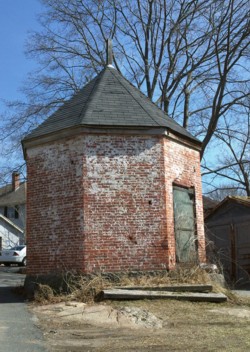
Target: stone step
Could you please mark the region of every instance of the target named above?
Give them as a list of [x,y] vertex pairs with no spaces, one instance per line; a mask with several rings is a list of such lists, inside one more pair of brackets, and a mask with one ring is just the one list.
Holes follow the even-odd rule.
[[178,284],[174,285],[156,286],[131,286],[115,287],[115,289],[135,290],[152,291],[159,291],[180,292],[211,292],[213,288],[213,286],[211,285],[197,284]]
[[191,301],[202,302],[212,302],[221,303],[227,301],[227,296],[221,293],[210,293],[188,292],[177,292],[161,291],[126,289],[108,289],[103,291],[101,296],[103,299],[120,300],[129,300],[152,299],[171,299]]

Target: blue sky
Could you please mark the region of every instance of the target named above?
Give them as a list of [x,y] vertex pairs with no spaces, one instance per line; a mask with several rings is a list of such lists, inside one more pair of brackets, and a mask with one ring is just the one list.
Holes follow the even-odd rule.
[[[14,100],[18,98],[21,94],[19,90],[20,86],[27,76],[28,72],[35,67],[35,62],[27,59],[24,53],[25,41],[27,40],[28,32],[39,28],[39,24],[37,19],[38,15],[41,11],[42,7],[39,0],[0,0],[0,80],[0,99]],[[4,110],[4,105],[0,102],[0,112]]]
[[[0,0],[0,116],[6,109],[2,100],[8,100],[12,101],[22,97],[20,90],[22,83],[26,78],[29,72],[36,67],[36,62],[26,58],[24,53],[25,47],[25,42],[27,41],[29,31],[35,30],[39,30],[39,24],[38,19],[43,7],[40,0]],[[0,144],[0,168],[6,160],[1,158],[1,151],[3,147]],[[0,122],[0,134],[1,132],[1,120]]]
[[[8,114],[8,111],[3,101],[6,100],[12,101],[23,97],[20,90],[23,81],[26,79],[29,72],[36,67],[36,62],[27,59],[24,53],[26,40],[27,40],[29,31],[39,29],[38,14],[42,12],[42,6],[39,0],[0,0],[0,137],[1,135],[1,115]],[[0,171],[3,172],[10,167],[12,167],[14,161],[9,157],[4,156],[5,147],[5,143],[0,143]],[[21,158],[20,163],[24,162]]]

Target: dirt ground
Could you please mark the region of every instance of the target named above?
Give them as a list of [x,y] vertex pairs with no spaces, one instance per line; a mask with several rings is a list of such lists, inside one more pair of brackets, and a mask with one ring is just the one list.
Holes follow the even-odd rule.
[[198,303],[170,300],[155,300],[111,302],[104,302],[92,305],[74,302],[42,306],[30,306],[37,319],[37,323],[42,330],[47,341],[50,351],[71,352],[81,351],[88,352],[109,352],[113,351],[126,352],[191,351],[222,351],[229,352],[250,350],[250,301],[245,299],[241,304],[233,304],[229,302],[221,304],[205,303]]

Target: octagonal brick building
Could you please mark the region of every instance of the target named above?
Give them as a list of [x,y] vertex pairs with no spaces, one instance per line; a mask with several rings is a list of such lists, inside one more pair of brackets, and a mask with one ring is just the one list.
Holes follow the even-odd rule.
[[72,270],[82,273],[149,271],[168,270],[174,268],[177,263],[205,262],[205,246],[200,168],[200,151],[201,143],[183,128],[171,119],[109,64],[91,81],[44,122],[22,140],[27,167],[27,275],[50,275]]

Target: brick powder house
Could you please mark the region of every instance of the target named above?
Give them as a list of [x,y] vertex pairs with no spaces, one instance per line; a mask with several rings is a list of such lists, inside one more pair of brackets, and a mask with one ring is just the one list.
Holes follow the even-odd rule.
[[201,143],[165,114],[137,89],[133,86],[111,65],[107,65],[101,72],[80,91],[22,141],[27,167],[28,184],[27,191],[27,275],[45,276],[72,270],[83,273],[166,270],[174,268],[177,262],[205,261],[205,246],[200,168],[200,149]]

